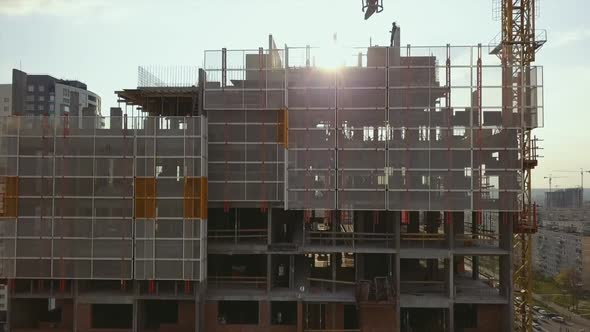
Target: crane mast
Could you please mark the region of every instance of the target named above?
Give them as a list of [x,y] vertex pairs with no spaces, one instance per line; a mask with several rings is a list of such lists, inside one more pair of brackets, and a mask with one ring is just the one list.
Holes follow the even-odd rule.
[[535,10],[536,0],[501,0],[501,7],[502,37],[499,51],[503,66],[503,118],[507,119],[514,113],[520,115],[520,124],[515,126],[520,128],[518,136],[522,165],[521,192],[519,196],[520,212],[514,222],[513,253],[513,276],[514,294],[513,298],[515,326],[515,331],[532,331],[532,321],[533,317],[532,308],[533,303],[532,290],[533,273],[532,264],[532,234],[537,231],[535,212],[531,192],[531,172],[538,165],[536,150],[536,140],[532,135],[532,131],[536,125],[534,119],[536,114],[527,95],[531,66],[535,59],[536,50],[545,42],[536,40],[535,29]]

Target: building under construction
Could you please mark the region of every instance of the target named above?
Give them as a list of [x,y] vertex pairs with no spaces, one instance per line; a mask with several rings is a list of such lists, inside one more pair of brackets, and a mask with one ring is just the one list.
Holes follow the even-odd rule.
[[[268,49],[207,51],[203,68],[140,68],[137,88],[118,91],[122,112],[100,121],[92,117],[73,122],[64,117],[8,117],[0,119],[1,273],[8,287],[8,325],[12,331],[56,330],[63,331],[478,331],[508,331],[513,329],[513,227],[520,211],[519,198],[524,189],[520,131],[542,125],[542,68],[528,67],[519,96],[501,80],[508,68],[488,46],[432,47],[400,46],[398,29],[393,47],[369,47],[354,50],[278,47],[270,39]],[[516,111],[508,106],[515,97],[527,106]]]
[[545,192],[545,206],[548,208],[570,208],[579,209],[583,207],[583,188],[565,188],[567,189],[562,189]]

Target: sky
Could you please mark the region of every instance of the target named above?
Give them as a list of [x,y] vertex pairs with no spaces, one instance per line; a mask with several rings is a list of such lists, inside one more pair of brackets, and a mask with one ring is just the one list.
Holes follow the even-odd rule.
[[[165,0],[0,0],[0,83],[11,83],[11,68],[20,68],[29,73],[45,73],[56,77],[81,80],[102,97],[103,114],[108,113],[109,107],[117,106],[114,90],[137,87],[137,66],[142,65],[203,65],[204,49],[252,49],[267,46],[268,34],[272,33],[279,47],[285,44],[292,46],[324,46],[330,43],[335,32],[342,46],[367,46],[371,39],[373,44],[388,45],[391,22],[396,20],[402,29],[402,44],[423,45],[486,45],[500,32],[500,22],[493,19],[493,0],[384,0],[384,11],[365,21],[359,0]],[[547,175],[564,176],[553,180],[553,188],[580,186],[580,173],[560,173],[555,170],[590,169],[590,112],[584,109],[582,101],[590,82],[590,25],[587,14],[590,10],[590,0],[541,0],[537,28],[547,29],[548,43],[537,53],[536,64],[544,67],[544,127],[533,132],[542,140],[543,156],[533,174],[533,187],[548,187]],[[589,188],[590,173],[586,173]]]

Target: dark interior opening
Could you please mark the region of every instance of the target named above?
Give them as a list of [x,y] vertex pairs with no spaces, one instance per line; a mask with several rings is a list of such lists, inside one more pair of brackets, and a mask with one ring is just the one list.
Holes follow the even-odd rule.
[[298,224],[297,221],[303,219],[298,213],[294,213],[290,211],[286,211],[275,209],[273,212],[272,239],[272,243],[293,243],[294,227]]
[[392,234],[394,233],[394,223],[390,222],[394,217],[392,211],[355,211],[354,214],[355,231],[358,232]]
[[376,277],[385,277],[389,276],[390,264],[390,259],[389,255],[385,254],[365,254],[364,257],[364,278],[367,280],[372,280]]
[[445,309],[406,308],[402,308],[401,313],[401,332],[427,331],[438,332],[447,332],[447,321]]
[[297,302],[292,302],[276,301],[271,303],[271,323],[274,325],[297,325]]
[[10,312],[13,328],[38,328],[41,322],[48,323],[56,327],[62,324],[62,303],[55,300],[56,299],[14,299],[12,302],[12,307]]
[[454,320],[455,328],[461,329],[472,328],[477,328],[477,306],[474,304],[455,304],[454,309]]
[[268,234],[267,230],[268,214],[257,208],[252,208],[230,209],[226,211],[220,208],[209,209],[208,236],[209,241],[226,242],[235,242],[266,243]]
[[352,305],[348,304],[344,306],[344,328],[345,330],[354,329],[358,329],[359,327],[358,317],[358,313],[356,305]]
[[259,325],[259,303],[256,301],[218,301],[218,320],[219,324],[231,324],[254,325]]
[[145,329],[158,329],[161,324],[176,324],[178,321],[178,303],[175,301],[151,300],[145,302]]
[[306,304],[306,308],[305,313],[306,317],[304,319],[305,323],[305,327],[308,329],[317,330],[326,329],[325,313],[326,315],[326,304],[320,303],[310,303]]
[[79,287],[80,291],[114,291],[118,292],[122,290],[121,281],[119,280],[85,280],[79,283]]
[[208,261],[208,276],[235,276],[262,277],[266,276],[266,256],[262,255],[210,255]]
[[132,304],[92,304],[91,315],[92,319],[91,326],[92,328],[111,329],[132,329],[133,313],[133,308]]
[[218,230],[222,229],[229,230],[234,229],[237,209],[229,209],[228,211],[224,211],[224,209],[220,208],[208,208],[208,217],[209,223],[207,223],[208,230]]
[[272,287],[287,288],[289,287],[289,281],[290,259],[290,255],[274,255],[272,258]]
[[446,281],[447,277],[447,269],[446,265],[447,261],[444,259],[401,259],[400,262],[401,281],[410,280]]

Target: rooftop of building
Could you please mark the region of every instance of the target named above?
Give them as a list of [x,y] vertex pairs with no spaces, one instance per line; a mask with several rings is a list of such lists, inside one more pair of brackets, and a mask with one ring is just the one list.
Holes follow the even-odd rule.
[[44,81],[56,83],[66,85],[84,90],[88,90],[86,84],[80,81],[76,80],[61,79],[47,74],[30,74],[23,71],[17,69],[13,69],[13,75],[26,75],[28,81]]

